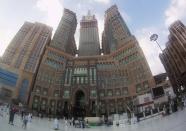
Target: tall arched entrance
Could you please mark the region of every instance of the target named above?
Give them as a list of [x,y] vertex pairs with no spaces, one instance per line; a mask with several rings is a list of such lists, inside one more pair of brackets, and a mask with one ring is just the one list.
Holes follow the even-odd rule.
[[84,92],[81,90],[79,90],[75,93],[74,100],[73,113],[74,117],[84,117],[86,113],[85,106],[86,101]]

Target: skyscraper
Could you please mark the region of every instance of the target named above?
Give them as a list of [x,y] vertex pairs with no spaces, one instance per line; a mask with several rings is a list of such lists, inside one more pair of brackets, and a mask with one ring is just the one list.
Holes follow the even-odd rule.
[[74,34],[76,29],[77,23],[76,14],[73,12],[67,9],[64,9],[64,12],[62,18],[54,35],[52,41],[50,45],[55,48],[58,49],[59,49],[68,53],[72,55],[75,55],[76,53],[76,46],[74,38]]
[[186,28],[184,24],[180,21],[176,21],[170,26],[169,31],[170,33],[168,38],[168,42],[166,43],[166,47],[160,55],[160,58],[164,66],[169,78],[172,85],[175,93],[178,93],[180,89],[181,92],[181,86],[184,88],[186,88]]
[[8,65],[12,65],[14,63],[12,63],[13,61],[11,60],[15,59],[15,57],[18,53],[19,55],[19,51],[18,51],[20,48],[23,42],[23,41],[26,37],[27,35],[28,37],[29,32],[33,26],[33,24],[29,22],[25,22],[23,25],[12,40],[6,49],[2,57],[2,62]]
[[114,5],[105,11],[104,29],[104,30],[102,38],[102,43],[103,53],[106,54],[110,53],[116,50],[124,44],[130,41],[131,36],[132,36],[129,30],[118,9],[116,5]]
[[[13,39],[10,44],[7,48],[2,58],[2,63],[4,63],[5,65],[2,64],[2,72],[6,72],[4,77],[0,76],[5,79],[7,79],[7,81],[4,85],[5,89],[6,88],[6,84],[10,86],[9,81],[11,84],[11,79],[14,79],[14,84],[13,88],[12,97],[17,98],[23,102],[27,102],[30,93],[29,93],[32,87],[35,77],[46,47],[49,43],[51,38],[52,32],[52,28],[46,25],[39,23],[35,23],[25,22],[24,24],[16,35]],[[16,82],[15,79],[11,76],[16,76]],[[7,70],[4,70],[5,67],[8,67]],[[15,71],[13,72],[8,72],[10,71]],[[14,75],[9,75],[12,74]]]
[[82,20],[80,22],[80,31],[79,48],[79,56],[86,56],[99,55],[100,53],[100,46],[98,30],[98,25],[97,21],[95,17],[95,15],[91,15],[90,12],[89,10],[87,16],[83,16]]
[[49,44],[49,43],[51,36],[52,28],[40,23],[35,23],[25,22],[10,44],[7,48],[2,58],[2,62],[11,66],[12,67],[25,70],[30,72],[35,73],[42,55],[47,44]]
[[40,66],[38,69],[37,78],[36,76],[36,81],[33,86],[33,90],[30,92],[31,96],[30,98],[29,105],[32,109],[36,110],[40,109],[38,110],[48,113],[50,112],[55,113],[59,115],[64,107],[65,100],[63,99],[62,94],[64,91],[64,85],[65,69],[67,62],[67,58],[70,59],[74,57],[76,53],[76,47],[74,38],[74,34],[76,29],[77,24],[76,15],[75,13],[67,9],[64,9],[64,13],[52,40],[45,52]]

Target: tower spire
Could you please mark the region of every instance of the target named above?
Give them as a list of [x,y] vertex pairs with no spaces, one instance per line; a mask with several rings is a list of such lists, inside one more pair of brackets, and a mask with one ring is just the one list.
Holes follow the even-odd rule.
[[92,11],[88,10],[87,16],[91,16],[91,12]]

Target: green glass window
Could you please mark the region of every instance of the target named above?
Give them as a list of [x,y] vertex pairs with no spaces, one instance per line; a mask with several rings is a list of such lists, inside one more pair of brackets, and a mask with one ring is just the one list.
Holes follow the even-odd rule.
[[93,85],[94,81],[94,68],[91,68],[91,69],[92,74],[91,72],[92,76],[91,74],[92,80],[91,82]]
[[73,84],[76,84],[76,77],[73,77]]
[[84,78],[82,77],[80,77],[81,81],[81,84],[84,84]]
[[90,68],[89,73],[90,84],[91,82],[92,84],[92,68]]
[[88,84],[88,77],[85,77],[85,83]]
[[38,103],[38,98],[34,98],[34,103]]
[[68,90],[65,90],[64,93],[63,97],[65,98],[69,98],[69,94],[70,95]]
[[113,93],[110,89],[108,92],[108,96],[112,96],[113,94]]
[[126,86],[123,90],[123,94],[126,95],[128,94],[128,88]]
[[54,94],[55,97],[58,97],[59,95],[59,91],[55,91]]
[[104,92],[101,92],[100,95],[100,97],[104,97]]
[[96,90],[91,90],[91,97],[97,97],[97,93]]
[[136,87],[136,93],[139,93],[142,89],[141,84],[137,84]]
[[143,84],[144,89],[148,89],[149,88],[149,84],[148,81],[144,81]]
[[77,84],[79,84],[79,77],[77,77]]
[[116,96],[120,96],[120,90],[116,90]]
[[36,93],[40,93],[40,89],[36,89]]
[[93,75],[94,79],[94,83],[96,83],[96,69],[94,67],[94,77]]
[[45,89],[43,92],[43,95],[47,95],[47,91]]
[[46,105],[46,100],[42,100],[42,105]]

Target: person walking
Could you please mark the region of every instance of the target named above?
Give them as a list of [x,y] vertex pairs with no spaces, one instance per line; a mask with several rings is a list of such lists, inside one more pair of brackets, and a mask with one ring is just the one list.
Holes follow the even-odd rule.
[[74,127],[75,125],[75,119],[73,117],[72,123]]
[[9,119],[9,124],[14,125],[13,123],[14,121],[14,116],[16,112],[16,109],[13,107],[10,108]]
[[84,119],[82,119],[82,128],[85,128],[85,123],[86,123]]
[[23,121],[24,114],[24,110],[22,108],[21,113],[21,118]]
[[178,107],[177,99],[175,99],[174,102],[174,112],[177,112],[178,110],[177,105]]
[[32,113],[29,113],[28,118],[28,122],[30,122],[31,124],[32,118]]
[[28,115],[26,113],[23,117],[23,124],[22,126],[25,130],[27,127],[28,119]]
[[69,124],[71,127],[72,123],[72,119],[69,119]]
[[0,116],[3,117],[4,109],[3,111],[3,106],[0,106]]
[[165,116],[166,114],[166,105],[164,103],[163,107],[162,116]]
[[54,125],[54,130],[58,130],[59,128],[59,122],[57,118],[55,118],[54,120],[54,124],[53,127]]

